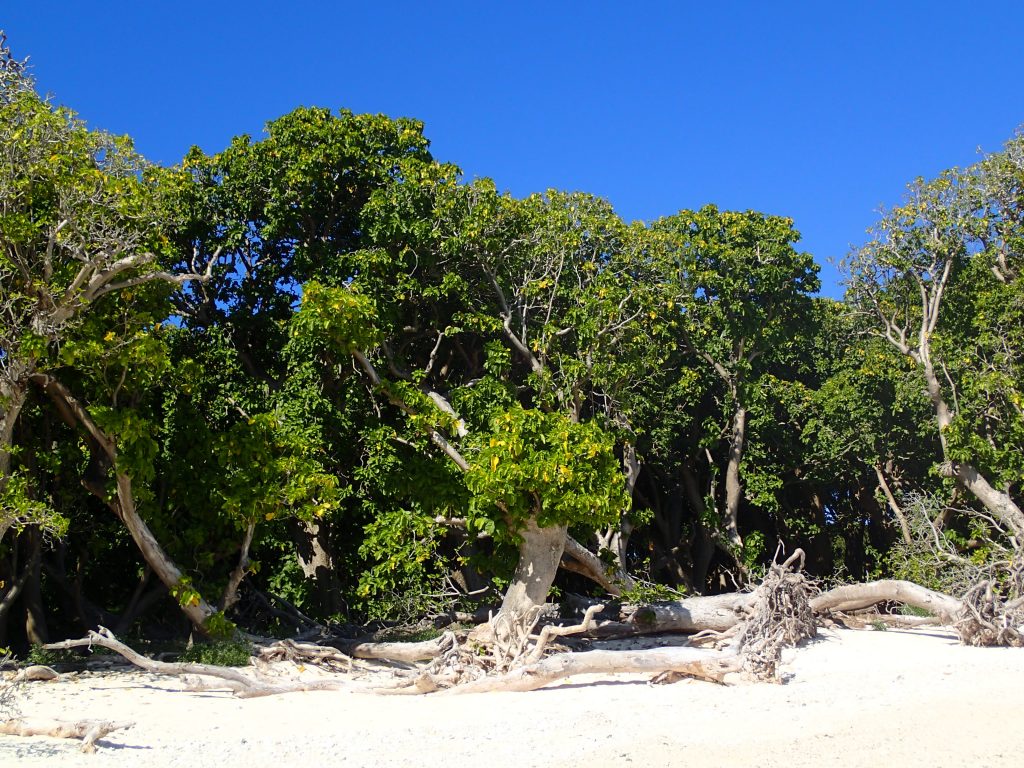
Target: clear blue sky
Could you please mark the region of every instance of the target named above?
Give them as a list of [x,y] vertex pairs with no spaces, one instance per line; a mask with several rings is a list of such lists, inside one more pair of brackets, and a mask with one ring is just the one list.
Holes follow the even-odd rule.
[[463,2],[115,2],[60,0],[1,0],[0,21],[17,56],[30,55],[40,87],[80,113],[92,125],[133,136],[142,152],[157,162],[176,163],[191,144],[217,152],[237,133],[259,134],[264,122],[302,104],[423,119],[437,158],[458,163],[469,176],[490,176],[518,196],[551,187],[592,192],[609,198],[624,218],[646,220],[708,203],[791,216],[822,267],[826,293],[837,295],[836,272],[826,264],[860,241],[880,205],[897,202],[908,180],[976,160],[978,147],[993,152],[1024,122],[1024,2],[858,2]]

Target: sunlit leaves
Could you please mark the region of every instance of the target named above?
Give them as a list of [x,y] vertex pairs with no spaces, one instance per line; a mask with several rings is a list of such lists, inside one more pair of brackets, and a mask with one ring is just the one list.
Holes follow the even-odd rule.
[[490,429],[477,438],[478,447],[465,482],[473,494],[470,506],[475,526],[487,532],[513,537],[533,516],[540,526],[583,524],[596,527],[616,520],[628,503],[612,437],[595,422],[574,423],[561,414],[515,407],[496,414],[491,420]]
[[373,349],[381,338],[381,333],[375,325],[378,313],[373,300],[351,288],[331,288],[311,281],[304,286],[301,309],[292,319],[292,334],[307,334],[321,340],[328,348],[346,355],[358,350]]

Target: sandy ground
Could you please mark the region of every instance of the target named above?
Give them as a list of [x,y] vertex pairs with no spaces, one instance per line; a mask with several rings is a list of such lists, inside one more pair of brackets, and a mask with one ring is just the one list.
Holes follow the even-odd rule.
[[1024,650],[963,648],[945,631],[830,630],[805,647],[788,652],[784,685],[748,684],[727,687],[692,680],[658,687],[631,676],[611,680],[575,679],[534,692],[414,697],[379,696],[354,692],[313,692],[239,701],[226,692],[184,692],[177,681],[136,673],[71,678],[27,686],[19,704],[23,715],[133,720],[135,727],[106,737],[95,755],[81,755],[75,742],[44,738],[0,737],[0,766],[50,766],[98,768],[164,766],[435,766],[529,767],[534,766],[773,766],[1024,766]]

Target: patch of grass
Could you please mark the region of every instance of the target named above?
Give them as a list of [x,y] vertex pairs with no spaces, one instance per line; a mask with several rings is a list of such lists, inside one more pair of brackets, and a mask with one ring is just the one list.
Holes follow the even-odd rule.
[[443,634],[442,630],[432,626],[423,626],[417,627],[397,627],[384,630],[378,633],[379,640],[383,642],[421,642],[435,639]]
[[888,626],[882,619],[877,619],[872,621],[870,625],[874,631],[888,631]]
[[901,615],[907,616],[926,617],[931,617],[933,614],[927,610],[920,608],[904,604],[901,604],[899,610]]
[[238,641],[229,641],[219,640],[211,642],[194,644],[191,648],[186,648],[179,658],[182,662],[231,667],[248,666],[252,648],[249,643]]

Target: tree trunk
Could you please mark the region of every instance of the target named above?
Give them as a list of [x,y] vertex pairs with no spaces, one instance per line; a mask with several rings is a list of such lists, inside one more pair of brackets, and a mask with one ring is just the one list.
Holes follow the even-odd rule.
[[708,574],[714,553],[714,544],[704,524],[704,516],[707,510],[704,498],[700,492],[695,471],[688,458],[681,467],[683,486],[693,512],[693,536],[690,546],[693,568],[691,579],[694,588],[701,594],[706,590]]
[[990,513],[1009,529],[1011,534],[1016,540],[1018,549],[1024,548],[1024,512],[1016,505],[1008,494],[995,488],[971,464],[960,462],[951,462],[943,467],[943,474],[954,478],[980,501]]
[[113,731],[130,728],[134,723],[94,720],[66,721],[44,718],[26,718],[18,717],[7,720],[0,721],[0,734],[25,737],[40,736],[82,740],[81,752],[94,753],[96,742]]
[[41,591],[41,568],[42,534],[38,529],[30,529],[24,534],[32,554],[26,566],[27,575],[22,600],[26,616],[25,626],[26,638],[30,644],[42,644],[49,642],[49,638]]
[[632,509],[632,501],[641,466],[635,447],[631,443],[626,443],[623,450],[623,465],[625,477],[627,498],[630,502],[630,508],[620,514],[620,518],[618,530],[612,538],[611,549],[615,556],[619,570],[625,573],[628,569],[627,554],[629,539],[633,530],[633,525],[629,515]]
[[337,574],[334,566],[333,552],[330,546],[326,523],[315,521],[306,521],[301,523],[296,533],[296,557],[305,578],[313,587],[312,594],[315,610],[314,615],[323,617],[338,614],[342,609]]
[[522,541],[519,547],[519,559],[514,576],[506,592],[500,609],[502,613],[513,615],[523,615],[536,607],[544,605],[558,568],[565,545],[567,527],[563,526],[538,527],[535,519],[531,518],[521,533]]
[[854,584],[838,587],[823,593],[811,599],[810,603],[813,610],[818,613],[827,610],[850,611],[867,608],[882,602],[897,602],[927,611],[939,617],[944,623],[954,624],[963,608],[963,602],[953,597],[927,589],[911,582],[898,580],[881,580],[873,582]]
[[119,472],[116,476],[117,492],[116,502],[119,516],[124,523],[146,562],[161,581],[176,598],[183,612],[197,630],[205,634],[205,622],[216,611],[198,593],[189,599],[182,599],[180,593],[188,584],[181,571],[167,555],[137,512],[131,486],[131,478]]
[[551,656],[537,662],[516,668],[498,677],[487,676],[449,689],[446,693],[453,695],[499,691],[531,691],[567,677],[586,674],[644,673],[653,674],[673,672],[701,679],[722,682],[727,674],[739,672],[743,662],[737,652],[708,650],[696,648],[681,647],[630,651],[606,651],[598,650],[579,653],[564,653]]
[[634,579],[624,569],[609,566],[591,551],[570,536],[566,536],[564,547],[566,558],[562,560],[561,565],[567,570],[583,575],[598,584],[613,596],[620,596],[622,589],[632,589],[635,585]]
[[896,517],[899,523],[904,543],[911,546],[913,542],[908,522],[906,517],[892,492],[881,467],[877,465],[873,465],[879,485],[885,496],[890,509]]
[[22,595],[26,585],[32,575],[34,567],[38,562],[42,550],[36,549],[22,568],[21,573],[17,573],[17,548],[15,548],[10,559],[9,574],[4,575],[4,587],[6,588],[0,601],[0,629],[0,644],[6,644],[6,622],[8,615],[15,603]]
[[623,450],[623,468],[627,497],[630,501],[630,507],[620,513],[618,523],[608,527],[603,533],[599,531],[597,535],[598,539],[599,550],[606,549],[614,556],[617,570],[623,573],[627,571],[627,553],[629,540],[633,530],[633,526],[630,515],[635,487],[640,471],[640,464],[635,448],[632,444],[626,443]]
[[732,436],[730,441],[725,481],[726,496],[724,520],[727,536],[730,543],[737,550],[733,556],[738,556],[743,546],[743,541],[738,529],[738,514],[742,493],[742,489],[740,477],[740,465],[745,447],[747,419],[747,409],[742,406],[737,406],[733,421]]
[[694,633],[707,630],[724,631],[733,627],[744,617],[753,601],[753,593],[728,593],[720,595],[692,597],[669,603],[659,603],[639,608],[630,618],[626,624],[639,634],[654,634],[664,632]]
[[240,549],[238,563],[231,573],[219,604],[220,611],[226,611],[233,607],[239,600],[238,591],[242,581],[248,573],[252,563],[250,559],[249,554],[255,530],[255,521],[248,522]]

